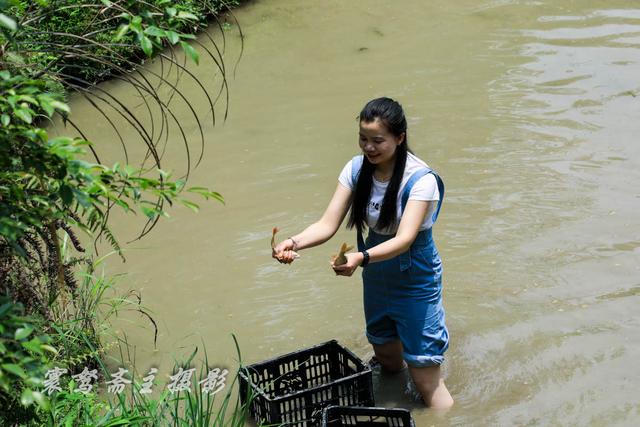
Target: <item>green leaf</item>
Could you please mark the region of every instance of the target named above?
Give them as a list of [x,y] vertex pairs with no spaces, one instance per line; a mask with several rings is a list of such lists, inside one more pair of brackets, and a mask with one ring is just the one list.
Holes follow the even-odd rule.
[[0,340],[0,354],[5,354],[6,352],[6,347]]
[[48,143],[51,148],[55,149],[67,147],[72,145],[73,139],[70,137],[61,136],[59,137],[51,138]]
[[128,32],[130,30],[130,26],[128,24],[124,24],[120,26],[120,27],[114,38],[114,41],[120,41]]
[[11,76],[10,72],[6,70],[2,70],[1,72],[0,70],[0,78],[2,78],[3,80],[7,80],[12,77]]
[[212,192],[211,195],[211,197],[217,200],[223,204],[225,204],[225,201],[223,197],[220,193],[216,192]]
[[33,123],[32,122],[32,116],[28,110],[20,108],[18,109],[13,110],[14,114],[23,121],[29,124]]
[[36,99],[29,95],[19,95],[18,97],[18,101],[26,102],[37,105],[38,103],[36,100]]
[[153,45],[151,41],[148,37],[144,36],[143,36],[140,41],[143,52],[149,57],[151,57],[153,52]]
[[51,104],[50,100],[44,97],[40,97],[40,107],[46,112],[49,117],[52,116],[55,112],[55,110]]
[[27,374],[26,373],[22,367],[16,364],[2,364],[0,367],[6,371],[11,373],[21,378],[25,379],[27,378]]
[[167,14],[169,18],[173,18],[177,13],[177,11],[176,9],[172,7],[169,7],[165,9],[166,13]]
[[129,204],[127,204],[124,200],[120,199],[117,199],[113,201],[127,212],[131,210]]
[[180,202],[185,206],[197,213],[199,210],[199,206],[196,204],[187,200],[181,199]]
[[74,194],[76,199],[83,207],[88,209],[92,206],[90,197],[83,191],[81,191],[75,188],[71,188]]
[[186,191],[202,195],[202,196],[207,199],[212,198],[217,200],[224,204],[224,200],[223,196],[219,193],[214,191],[211,191],[204,187],[191,187]]
[[180,37],[178,33],[177,33],[173,31],[169,30],[165,32],[167,37],[167,38],[172,45],[174,45],[180,41]]
[[190,187],[187,191],[199,194],[205,194],[210,192],[210,190],[205,187]]
[[42,409],[47,410],[49,409],[49,402],[41,392],[37,391],[33,391],[33,398],[35,401]]
[[54,100],[52,100],[49,104],[57,110],[58,110],[62,111],[66,113],[70,113],[70,107],[66,104],[60,101]]
[[192,13],[184,11],[180,11],[177,16],[177,18],[182,19],[187,19],[194,20],[198,21],[199,20],[198,16],[197,16]]
[[12,302],[8,302],[0,306],[0,317],[2,317],[5,313],[9,312],[13,305],[13,303]]
[[141,209],[144,215],[151,219],[153,219],[157,216],[157,212],[156,209],[150,208],[143,206],[141,206]]
[[185,53],[189,55],[192,60],[198,65],[199,65],[199,55],[198,53],[192,46],[185,42],[180,42],[180,44],[185,52]]
[[1,119],[1,121],[2,125],[6,127],[7,126],[10,124],[10,116],[6,114],[2,114]]
[[5,28],[11,31],[16,31],[17,29],[17,25],[15,21],[16,20],[14,20],[8,16],[2,13],[0,13],[0,26]]
[[68,206],[73,202],[73,194],[72,190],[68,185],[64,184],[60,187],[59,193],[62,200],[65,205]]
[[28,389],[24,389],[21,396],[20,401],[23,406],[29,406],[34,403],[35,399],[33,395],[33,391],[32,390],[27,388]]
[[58,353],[57,349],[49,345],[45,344],[44,343],[41,347],[42,349],[47,351],[53,354],[57,355]]
[[144,31],[144,33],[150,36],[157,37],[165,37],[166,35],[166,31],[162,29],[155,26],[149,26],[151,27],[147,27]]
[[23,347],[24,348],[32,352],[37,354],[42,355],[42,351],[41,344],[40,340],[36,337],[31,340],[26,342],[21,343]]
[[14,339],[18,341],[22,340],[28,337],[33,331],[33,327],[29,326],[26,326],[22,328],[18,328],[15,333]]

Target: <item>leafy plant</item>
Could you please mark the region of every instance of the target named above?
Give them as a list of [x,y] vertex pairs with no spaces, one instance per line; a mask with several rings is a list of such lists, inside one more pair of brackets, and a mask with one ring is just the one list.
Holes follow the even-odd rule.
[[[68,106],[53,94],[44,91],[46,83],[19,75],[15,77],[6,70],[0,72],[0,119],[4,124],[0,129],[0,248],[0,278],[6,287],[5,292],[19,299],[19,293],[24,294],[23,302],[39,302],[39,311],[49,319],[52,314],[46,309],[68,290],[73,293],[76,287],[70,264],[64,262],[61,256],[58,229],[67,234],[79,252],[85,252],[71,227],[75,227],[93,235],[105,235],[118,253],[123,254],[107,223],[109,207],[116,206],[127,212],[139,211],[151,220],[168,215],[163,206],[163,201],[171,205],[176,201],[196,211],[199,206],[180,194],[185,185],[185,180],[171,180],[170,174],[158,169],[159,178],[152,178],[145,175],[147,171],[117,164],[111,167],[81,160],[85,153],[85,147],[92,147],[88,141],[76,138],[62,137],[49,139],[46,131],[33,125],[34,117],[50,118],[56,112],[68,113]],[[195,186],[186,191],[222,201],[220,194]],[[39,241],[44,241],[45,251]]]
[[45,335],[40,335],[37,331],[41,329],[36,319],[24,315],[24,311],[22,306],[13,302],[5,296],[0,295],[0,407],[6,412],[28,413],[33,412],[32,405],[37,405],[46,410],[48,402],[40,390],[48,360],[47,356],[55,354],[56,350],[50,344],[50,338]]
[[[89,359],[101,367],[104,348],[101,344],[102,326],[99,306],[107,303],[106,316],[127,304],[153,321],[135,296],[114,302],[103,297],[112,280],[94,275],[98,262],[86,251],[76,233],[82,230],[96,240],[106,239],[116,253],[123,257],[123,251],[109,225],[109,214],[113,208],[142,215],[148,220],[138,237],[146,235],[162,216],[168,216],[167,206],[179,203],[197,212],[199,206],[191,200],[194,195],[223,202],[222,195],[202,187],[186,187],[190,169],[202,159],[204,144],[203,119],[215,123],[215,108],[220,99],[228,100],[223,45],[219,47],[207,33],[208,47],[192,35],[207,25],[206,17],[212,17],[222,31],[218,14],[230,7],[222,0],[85,0],[0,1],[0,294],[14,302],[0,302],[0,313],[5,315],[0,333],[13,333],[12,340],[2,335],[0,384],[3,413],[21,422],[33,415],[34,401],[44,412],[47,401],[32,386],[48,362],[71,364]],[[108,165],[101,162],[98,151],[73,120],[65,98],[70,91],[79,94],[111,125],[123,148],[124,162]],[[109,418],[118,408],[102,406],[90,396],[62,396],[51,411],[67,408],[63,419],[54,415],[55,422],[85,422],[100,413],[102,425],[123,425],[123,419]],[[149,125],[122,101],[96,84],[107,77],[122,81],[140,96],[147,111]],[[178,178],[165,171],[162,155],[175,125],[187,155],[186,173]],[[215,95],[185,66],[187,58],[197,63],[207,56],[217,69],[222,81]],[[182,78],[192,79],[202,90],[210,109],[202,116],[178,87]],[[126,147],[134,141],[123,138],[116,120],[132,126],[147,152],[133,167]],[[200,153],[195,160],[179,110],[189,110],[200,135]],[[78,136],[50,138],[44,126],[58,117],[73,128]],[[151,56],[160,60],[161,71],[147,70],[144,74],[136,68]],[[134,404],[130,421],[142,413],[150,415]],[[197,401],[187,400],[189,408],[202,408]],[[84,275],[77,273],[80,265],[87,266]],[[30,317],[22,317],[21,303]],[[168,96],[161,95],[163,86],[169,89]],[[54,355],[51,344],[61,350]],[[158,408],[158,403],[149,402],[150,407]]]

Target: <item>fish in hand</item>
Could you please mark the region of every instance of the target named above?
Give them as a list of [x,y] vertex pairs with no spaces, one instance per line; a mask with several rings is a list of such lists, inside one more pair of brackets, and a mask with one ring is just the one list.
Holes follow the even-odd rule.
[[331,259],[335,266],[343,265],[347,263],[347,259],[345,255],[345,253],[353,249],[354,247],[350,245],[347,245],[347,243],[343,243],[341,246],[339,253],[337,255],[333,255]]
[[[272,252],[275,253],[275,245],[276,247],[275,239],[276,233],[280,232],[278,227],[273,227],[272,232],[271,244]],[[294,251],[292,251],[293,254],[296,259],[300,257],[300,255]],[[277,253],[276,256],[277,258]]]

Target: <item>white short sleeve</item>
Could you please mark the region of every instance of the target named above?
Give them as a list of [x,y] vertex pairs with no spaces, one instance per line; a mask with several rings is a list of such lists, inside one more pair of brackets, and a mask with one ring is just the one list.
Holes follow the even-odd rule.
[[349,189],[353,190],[354,184],[353,186],[352,175],[352,162],[351,160],[347,162],[347,163],[342,170],[339,176],[338,181],[344,186]]
[[435,176],[431,172],[418,180],[413,186],[410,193],[408,200],[431,201],[435,201],[440,200],[440,196]]

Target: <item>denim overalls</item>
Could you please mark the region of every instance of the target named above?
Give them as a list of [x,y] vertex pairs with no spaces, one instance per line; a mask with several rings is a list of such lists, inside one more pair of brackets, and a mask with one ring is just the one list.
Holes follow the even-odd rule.
[[[366,335],[371,344],[384,344],[399,338],[403,346],[403,358],[410,366],[419,367],[439,365],[444,361],[443,353],[448,349],[449,336],[445,323],[445,315],[442,303],[442,271],[441,260],[432,237],[432,228],[418,232],[416,238],[407,252],[388,260],[368,264],[363,270],[364,307],[366,322]],[[401,213],[405,209],[411,189],[417,180],[427,174],[433,173],[436,179],[441,198],[432,217],[435,223],[444,195],[444,185],[440,177],[428,167],[415,172],[409,179],[402,193]],[[395,236],[383,235],[370,230],[365,242],[358,232],[358,247],[360,251],[377,245]],[[363,157],[357,156],[352,159],[352,175],[354,187],[360,171]]]

